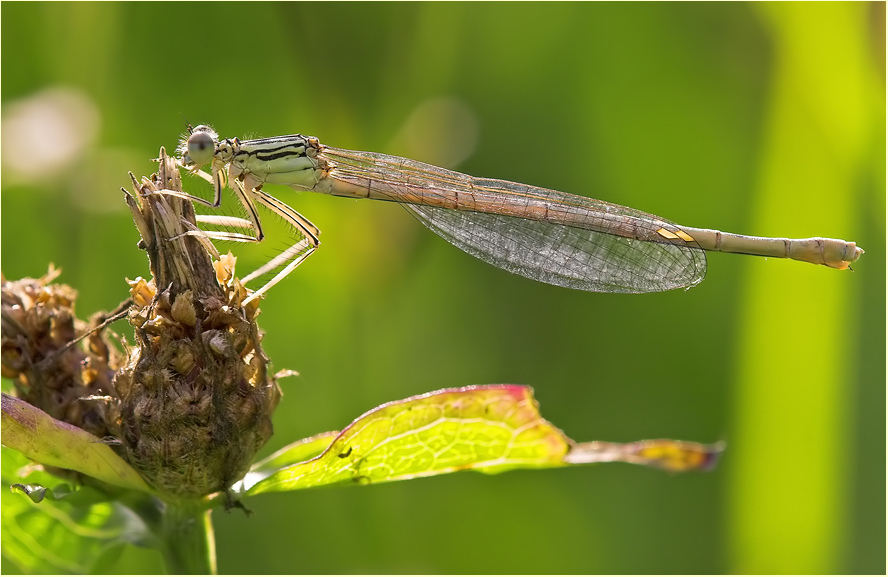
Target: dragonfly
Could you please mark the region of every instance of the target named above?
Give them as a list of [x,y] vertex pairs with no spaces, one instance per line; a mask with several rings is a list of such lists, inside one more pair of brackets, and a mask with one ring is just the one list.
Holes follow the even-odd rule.
[[[265,285],[250,294],[243,304],[261,296],[295,269],[320,246],[320,230],[305,217],[262,189],[265,184],[284,185],[298,190],[352,198],[365,198],[398,203],[427,227],[462,250],[496,267],[541,282],[584,291],[622,293],[646,293],[693,287],[704,279],[707,266],[705,250],[790,259],[846,270],[865,252],[853,242],[819,237],[800,239],[757,237],[682,226],[652,214],[600,200],[509,181],[475,177],[406,158],[377,153],[341,149],[321,144],[317,138],[300,134],[245,140],[234,138],[221,140],[209,125],[191,126],[177,148],[179,165],[213,184],[213,202],[186,192],[162,191],[218,209],[226,183],[246,210],[247,219],[215,215],[198,215],[199,223],[238,228],[246,232],[202,229],[185,233],[241,242],[258,242],[264,239],[257,203],[277,214],[298,233],[299,241],[241,280],[245,283],[269,272],[281,269]],[[209,174],[201,169],[210,164]]]

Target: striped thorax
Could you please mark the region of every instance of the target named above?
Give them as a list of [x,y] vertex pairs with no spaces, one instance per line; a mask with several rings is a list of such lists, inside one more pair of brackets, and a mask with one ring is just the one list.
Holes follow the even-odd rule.
[[[248,190],[261,188],[264,183],[301,186],[312,189],[326,174],[325,166],[317,157],[323,148],[317,138],[297,134],[277,137],[241,141],[236,138],[220,140],[210,127],[202,125],[195,128],[187,142],[184,158],[186,163],[191,162],[196,168],[212,161],[213,168],[220,171],[228,166],[228,178],[241,180]],[[211,141],[213,148],[212,154],[207,154]]]

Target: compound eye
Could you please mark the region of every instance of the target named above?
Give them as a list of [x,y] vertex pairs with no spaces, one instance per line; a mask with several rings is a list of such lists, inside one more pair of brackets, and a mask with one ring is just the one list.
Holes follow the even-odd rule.
[[215,150],[215,142],[211,135],[206,132],[200,131],[196,131],[188,138],[187,145],[187,153],[190,160],[198,167],[202,166],[212,161]]

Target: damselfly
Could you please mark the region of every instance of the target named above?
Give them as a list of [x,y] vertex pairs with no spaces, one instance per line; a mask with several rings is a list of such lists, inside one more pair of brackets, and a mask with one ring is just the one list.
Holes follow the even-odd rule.
[[[246,209],[249,220],[202,214],[200,222],[216,225],[233,225],[252,232],[192,231],[212,238],[254,242],[264,237],[256,205],[257,201],[279,215],[301,235],[300,241],[245,278],[244,282],[280,268],[280,272],[246,300],[255,299],[287,275],[319,246],[319,229],[293,209],[261,189],[265,183],[287,185],[294,189],[355,198],[365,198],[398,202],[426,226],[465,252],[503,269],[545,283],[594,292],[645,293],[694,286],[703,279],[706,269],[705,250],[794,259],[844,270],[865,251],[852,242],[826,238],[793,239],[756,237],[682,226],[647,213],[611,203],[514,182],[474,177],[412,160],[383,154],[339,149],[323,145],[316,138],[297,134],[256,140],[220,139],[210,127],[202,125],[193,129],[179,145],[180,163],[214,184],[213,202],[184,193],[168,192],[213,207],[219,207],[226,180]],[[210,163],[211,175],[198,170]]]

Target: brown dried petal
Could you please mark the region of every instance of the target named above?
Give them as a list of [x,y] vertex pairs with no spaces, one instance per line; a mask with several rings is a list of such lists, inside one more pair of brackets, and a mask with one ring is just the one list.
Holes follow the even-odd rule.
[[196,312],[193,300],[193,293],[190,289],[176,296],[171,311],[173,319],[182,324],[192,327],[196,325]]

